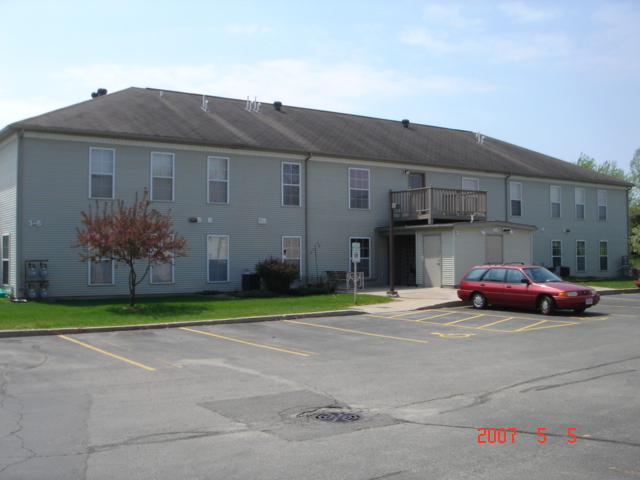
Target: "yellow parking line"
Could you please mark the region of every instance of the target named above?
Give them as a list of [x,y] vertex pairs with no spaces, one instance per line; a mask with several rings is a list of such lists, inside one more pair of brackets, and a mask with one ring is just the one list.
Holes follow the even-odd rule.
[[110,353],[87,344],[66,336],[64,335],[57,335],[61,338],[65,339],[83,346],[98,352],[112,357],[131,364],[150,371],[155,371],[156,369],[147,366],[125,358]]
[[392,339],[407,341],[421,343],[428,343],[427,341],[421,340],[412,339],[376,334],[354,330],[315,324],[289,320],[285,320],[285,322],[294,323],[304,325],[317,327],[322,328],[332,329],[342,331],[353,333],[378,337]]
[[[455,321],[443,324],[444,325],[453,325],[457,323],[466,321],[484,316],[486,316],[484,314],[481,314],[477,315],[469,317]],[[514,317],[509,317],[512,318]]]
[[189,331],[215,337],[232,341],[249,345],[273,350],[292,354],[302,356],[306,356],[317,355],[314,353],[303,353],[285,349],[259,344],[237,339],[230,337],[197,330],[184,327],[179,327],[183,330]]
[[610,467],[610,470],[612,470],[628,474],[638,476],[640,476],[640,472],[637,472],[629,470],[622,469],[614,467]]
[[[456,312],[446,312],[448,313],[443,313],[427,317],[426,317],[422,320],[427,319],[435,318],[451,315]],[[417,313],[415,312],[410,312],[398,315],[397,315],[390,317],[382,317],[385,318],[393,318],[402,319],[398,317],[400,317],[408,315],[413,315]]]
[[506,317],[506,318],[478,327],[478,328],[482,329],[483,328],[497,324],[511,320],[517,317]]
[[[126,347],[113,343],[103,340],[99,340],[103,343],[105,343],[112,346],[126,350],[130,352],[134,352],[134,350],[132,350]],[[151,357],[152,358],[156,361],[157,361],[176,368],[183,368],[182,366],[171,363],[154,357]],[[150,357],[149,354],[144,356]]]

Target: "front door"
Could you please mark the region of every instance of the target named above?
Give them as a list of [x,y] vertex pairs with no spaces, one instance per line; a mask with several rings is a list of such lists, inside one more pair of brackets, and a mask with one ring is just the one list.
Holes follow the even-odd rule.
[[486,235],[486,241],[485,262],[492,264],[499,264],[503,263],[503,239],[501,235]]
[[429,235],[423,237],[423,263],[424,267],[423,276],[423,283],[424,287],[441,287],[441,235]]

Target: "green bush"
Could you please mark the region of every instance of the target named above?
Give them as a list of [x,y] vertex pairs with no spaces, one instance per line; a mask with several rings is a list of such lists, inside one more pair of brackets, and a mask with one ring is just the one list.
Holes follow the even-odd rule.
[[272,256],[256,264],[255,269],[260,278],[262,283],[268,291],[275,293],[277,295],[283,295],[289,292],[293,282],[299,278],[298,268],[294,265],[283,262],[281,259]]
[[326,295],[330,293],[327,288],[312,286],[306,287],[301,287],[291,290],[290,294],[294,296],[303,296],[322,295]]
[[276,294],[267,290],[252,290],[248,291],[244,291],[236,293],[236,298],[241,299],[256,299],[273,298],[277,296]]

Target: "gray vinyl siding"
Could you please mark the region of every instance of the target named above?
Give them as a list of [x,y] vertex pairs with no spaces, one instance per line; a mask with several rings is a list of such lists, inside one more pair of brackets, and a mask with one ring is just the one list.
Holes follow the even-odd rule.
[[16,135],[4,141],[0,146],[0,236],[10,234],[10,258],[9,285],[15,286],[17,282],[16,274],[17,256],[17,206],[18,172],[18,139]]

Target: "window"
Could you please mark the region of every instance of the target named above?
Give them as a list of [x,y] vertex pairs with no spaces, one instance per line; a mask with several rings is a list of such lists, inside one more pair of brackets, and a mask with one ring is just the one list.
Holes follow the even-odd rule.
[[229,236],[220,236],[208,235],[207,240],[208,276],[208,282],[229,282],[229,252],[228,250]]
[[151,201],[173,201],[174,181],[174,155],[169,153],[159,153],[151,152]]
[[0,281],[0,285],[9,284],[10,258],[10,235],[2,235],[1,255],[2,261],[2,265]]
[[607,220],[607,190],[598,190],[597,194],[598,202],[598,220]]
[[[172,257],[168,262],[157,264],[152,264],[150,268],[150,284],[169,284],[174,283],[174,261]],[[173,239],[173,235],[169,236]]]
[[111,149],[97,148],[90,148],[90,185],[89,192],[90,198],[99,198],[114,199],[114,178],[115,156],[115,150]]
[[282,258],[283,262],[287,264],[291,264],[296,266],[299,273],[301,270],[301,237],[282,237],[282,244],[283,254]]
[[504,282],[507,269],[503,268],[492,268],[489,272],[483,279],[483,280],[496,282]]
[[479,181],[478,179],[470,178],[462,178],[462,190],[466,190],[477,191],[479,190]]
[[511,216],[522,216],[522,183],[512,182],[510,184],[510,211]]
[[422,174],[412,173],[409,176],[408,188],[410,189],[423,188],[424,184],[424,177]]
[[107,258],[102,259],[101,261],[89,262],[89,285],[114,285],[114,262]]
[[370,238],[357,238],[353,237],[349,239],[348,251],[348,255],[350,267],[350,271],[353,272],[353,262],[351,262],[351,255],[352,243],[360,243],[360,256],[361,260],[357,268],[359,272],[363,272],[365,278],[371,278],[371,257]]
[[576,272],[586,272],[586,242],[578,240],[576,243]]
[[599,271],[608,271],[608,243],[605,241],[599,241]]
[[229,158],[212,157],[208,157],[208,203],[229,203]]
[[575,219],[585,219],[585,188],[575,188]]
[[519,270],[515,269],[509,269],[507,270],[506,281],[508,283],[517,284],[521,283],[521,281],[526,279],[526,278],[523,273]]
[[561,187],[557,186],[551,186],[550,189],[551,216],[551,218],[561,218]]
[[558,267],[562,265],[562,242],[558,240],[552,240],[552,267]]
[[282,163],[282,206],[301,206],[301,165],[292,163]]
[[369,175],[370,173],[368,169],[349,168],[349,184],[350,208],[355,209],[369,209],[369,190],[370,186]]

